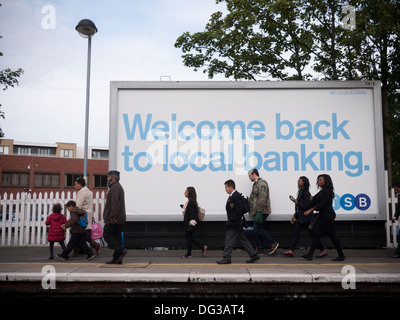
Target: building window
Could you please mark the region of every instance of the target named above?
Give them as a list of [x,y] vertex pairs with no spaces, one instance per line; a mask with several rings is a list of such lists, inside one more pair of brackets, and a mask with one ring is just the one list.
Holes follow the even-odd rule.
[[3,187],[29,187],[29,173],[9,172],[3,172],[1,182]]
[[37,187],[60,187],[60,174],[48,173],[36,173],[34,179],[34,186]]
[[67,158],[73,158],[74,154],[74,150],[70,149],[60,149],[60,157]]
[[107,186],[107,175],[94,175],[94,182],[93,186],[96,188],[106,188]]
[[17,150],[17,154],[20,155],[31,155],[31,148],[29,147],[18,147]]
[[65,187],[74,187],[76,179],[83,176],[83,174],[66,174],[65,177]]
[[104,150],[94,149],[92,151],[92,159],[108,159],[109,155],[109,151],[108,150]]
[[51,154],[51,150],[48,148],[38,148],[37,152],[38,156],[50,156]]
[[9,154],[9,146],[0,146],[0,154]]

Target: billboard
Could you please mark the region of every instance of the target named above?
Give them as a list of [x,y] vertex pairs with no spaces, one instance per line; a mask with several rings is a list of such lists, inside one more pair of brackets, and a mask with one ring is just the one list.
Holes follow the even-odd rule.
[[121,183],[125,189],[128,220],[170,221],[183,219],[179,204],[185,203],[184,191],[189,185],[196,188],[199,204],[206,209],[206,220],[226,220],[225,206],[227,195],[224,189],[224,181],[233,179],[239,192],[246,196],[250,194],[252,186],[247,174],[250,169],[257,168],[269,185],[271,201],[271,220],[286,220],[294,213],[294,206],[288,196],[297,194],[297,181],[300,176],[307,176],[311,182],[310,194],[317,193],[316,180],[318,175],[324,173],[331,175],[335,189],[334,208],[339,219],[383,220],[385,207],[383,143],[380,90],[380,82],[305,82],[301,81],[279,82],[111,82],[110,103],[110,169],[121,171]]

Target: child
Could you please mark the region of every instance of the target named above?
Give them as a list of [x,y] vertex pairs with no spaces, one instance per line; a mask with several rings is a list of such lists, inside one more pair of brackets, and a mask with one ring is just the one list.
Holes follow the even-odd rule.
[[86,241],[85,230],[80,226],[78,222],[81,216],[85,214],[85,211],[76,207],[76,203],[74,201],[70,201],[66,204],[67,210],[71,213],[71,217],[70,221],[60,226],[65,230],[69,227],[71,232],[71,237],[66,249],[61,254],[57,254],[57,257],[62,260],[66,260],[69,258],[69,254],[73,249],[75,247],[80,247],[87,256],[88,261],[93,259],[94,255],[89,247],[87,246]]
[[54,242],[59,242],[64,252],[65,248],[66,249],[64,241],[65,239],[65,231],[61,227],[61,225],[65,224],[66,220],[65,216],[61,212],[63,207],[58,203],[54,205],[52,209],[53,213],[49,215],[45,223],[49,227],[47,240],[49,241],[50,256],[49,259],[54,259],[53,252]]

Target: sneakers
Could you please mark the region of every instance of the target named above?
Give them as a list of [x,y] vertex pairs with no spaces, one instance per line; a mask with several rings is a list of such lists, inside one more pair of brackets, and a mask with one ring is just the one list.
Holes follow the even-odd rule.
[[95,256],[96,255],[92,254],[86,257],[88,258],[86,260],[88,261],[92,260]]
[[269,252],[268,251],[268,255],[270,255],[274,253],[278,248],[279,247],[279,243],[277,242],[275,242],[275,243],[271,245],[271,248]]
[[56,257],[61,260],[66,261],[70,258],[68,257],[64,257],[60,254],[56,254]]

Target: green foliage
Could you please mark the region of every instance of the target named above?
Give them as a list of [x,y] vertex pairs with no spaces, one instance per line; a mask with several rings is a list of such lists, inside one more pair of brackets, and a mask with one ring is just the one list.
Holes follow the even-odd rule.
[[[8,89],[10,87],[14,87],[14,86],[19,84],[18,79],[24,72],[21,68],[18,68],[18,69],[14,71],[9,68],[5,68],[7,69],[0,70],[0,88],[4,91]],[[0,118],[5,119],[5,113],[1,110],[0,111]],[[2,129],[0,127],[0,138],[4,137],[4,133]],[[4,55],[0,52],[0,57]],[[1,108],[1,104],[0,103],[0,108]],[[0,36],[1,40],[2,36]]]
[[[211,78],[218,74],[237,80],[260,80],[264,79],[287,80],[380,80],[382,84],[382,107],[384,132],[385,164],[391,181],[393,163],[393,178],[400,178],[400,4],[399,0],[216,0],[216,4],[226,4],[225,14],[219,11],[212,15],[204,31],[191,34],[187,31],[176,40],[175,47],[182,49],[183,64],[197,71],[201,69]],[[355,19],[350,29],[344,20],[349,16],[348,5],[352,6]]]

